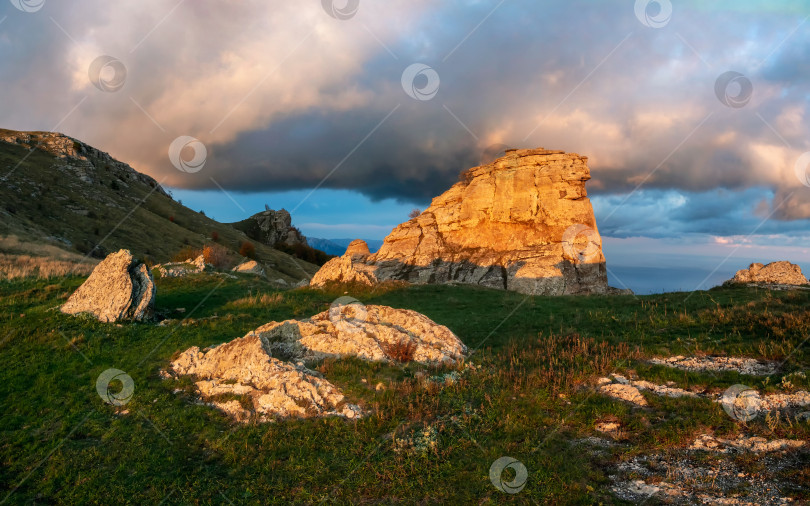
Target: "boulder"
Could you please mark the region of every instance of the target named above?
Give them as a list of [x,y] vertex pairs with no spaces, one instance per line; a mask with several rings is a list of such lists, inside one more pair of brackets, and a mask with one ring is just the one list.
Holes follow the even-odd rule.
[[204,255],[200,255],[193,260],[189,260],[182,262],[172,262],[155,266],[162,277],[184,277],[192,274],[196,274],[212,270],[213,266],[205,262]]
[[98,264],[88,278],[69,298],[61,308],[62,313],[71,314],[88,313],[103,322],[116,322],[124,320],[139,321],[150,318],[153,312],[156,289],[150,272],[143,263],[136,261],[128,250],[121,250],[108,256]]
[[[186,375],[194,377],[197,390],[201,398],[238,421],[245,421],[256,414],[261,422],[274,416],[299,417],[338,415],[354,418],[362,414],[358,407],[345,403],[343,394],[332,384],[301,365],[296,366],[271,357],[258,336],[246,336],[220,345],[202,350],[195,346],[188,349],[170,364],[168,374],[175,377]],[[241,404],[238,400],[220,401],[222,395],[239,395],[246,401]]]
[[749,284],[796,285],[804,285],[808,284],[808,280],[803,274],[800,267],[787,261],[779,261],[764,265],[760,263],[752,263],[748,269],[739,270],[732,279],[726,282],[726,284]]
[[261,276],[265,276],[265,271],[259,263],[254,260],[249,260],[238,265],[232,269],[233,272],[237,272],[256,275]]
[[349,256],[356,256],[365,257],[370,255],[370,250],[367,243],[363,240],[358,239],[352,241],[348,246],[344,254],[344,255]]
[[461,180],[443,194],[433,199],[432,205],[418,216],[396,227],[376,253],[370,254],[362,242],[355,241],[343,256],[328,261],[313,278],[311,286],[322,286],[330,282],[358,282],[373,284],[387,280],[402,280],[414,283],[467,283],[531,294],[546,295],[615,293],[608,287],[605,262],[593,210],[584,183],[590,179],[587,158],[574,153],[536,149],[532,150],[508,150],[506,155],[488,164],[473,168],[463,174]]
[[[346,402],[340,390],[304,365],[304,360],[317,359],[327,356],[355,356],[370,360],[415,360],[423,362],[453,362],[463,357],[467,349],[449,329],[414,311],[394,309],[386,306],[364,306],[354,299],[337,300],[330,310],[301,321],[272,322],[232,341],[202,350],[195,346],[181,353],[161,375],[165,377],[194,376],[197,393],[202,399],[238,421],[246,421],[255,416],[262,422],[274,417],[303,417],[337,415],[354,418],[364,415],[360,407]],[[231,396],[230,400],[224,401],[222,396]]]
[[267,323],[247,335],[260,337],[273,356],[289,360],[304,360],[317,359],[329,356],[353,356],[372,361],[396,360],[429,363],[453,363],[463,358],[466,351],[465,345],[447,327],[437,324],[427,317],[415,311],[376,305],[365,306],[353,299],[347,301],[337,300],[330,309],[305,320],[291,320]]

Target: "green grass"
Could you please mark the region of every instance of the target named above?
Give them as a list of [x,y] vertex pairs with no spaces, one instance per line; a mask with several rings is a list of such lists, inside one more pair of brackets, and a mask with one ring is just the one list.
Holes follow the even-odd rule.
[[[668,399],[645,394],[651,407],[640,410],[594,393],[593,380],[611,372],[636,373],[651,381],[674,381],[683,388],[698,387],[721,391],[736,382],[773,390],[784,373],[808,369],[810,359],[804,339],[810,334],[810,296],[805,292],[771,292],[744,288],[637,297],[535,297],[471,287],[431,286],[289,291],[254,305],[257,295],[275,293],[269,285],[249,276],[230,281],[208,274],[184,279],[158,279],[157,311],[176,322],[165,326],[145,323],[114,325],[64,315],[54,310],[83,280],[0,282],[0,484],[0,499],[10,503],[110,503],[227,504],[348,503],[613,503],[608,475],[616,462],[646,452],[688,444],[696,434],[710,430],[722,436],[745,431],[769,437],[810,438],[810,426],[784,423],[769,426],[761,417],[742,427],[707,399]],[[443,385],[419,379],[451,372],[417,364],[401,366],[347,359],[316,363],[319,372],[372,414],[355,422],[339,418],[288,420],[245,426],[235,425],[215,409],[194,403],[188,392],[193,389],[191,380],[164,381],[157,374],[177,351],[229,341],[269,321],[305,317],[324,310],[345,291],[364,302],[417,310],[454,331],[473,351],[467,363],[459,367],[460,381]],[[726,373],[717,375],[677,371],[644,363],[645,356],[698,353],[739,355],[787,361],[785,369],[769,380]],[[497,491],[487,478],[490,465],[501,456],[513,456],[526,466],[530,475],[525,490],[512,496]],[[123,409],[104,404],[94,388],[99,373],[113,367],[127,372],[135,382],[135,395]],[[594,422],[607,419],[620,420],[628,434],[625,446],[600,453],[587,452],[573,440],[595,434]],[[435,443],[398,451],[397,440],[419,441],[425,429],[435,436]],[[794,468],[792,480],[808,479]]]

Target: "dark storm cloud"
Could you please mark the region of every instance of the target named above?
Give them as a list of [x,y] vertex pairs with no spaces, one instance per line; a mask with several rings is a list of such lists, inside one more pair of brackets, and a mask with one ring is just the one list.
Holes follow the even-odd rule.
[[[810,148],[806,50],[810,31],[797,28],[810,12],[802,3],[734,2],[676,2],[670,23],[659,29],[643,26],[629,1],[504,2],[457,2],[445,3],[393,1],[382,6],[363,1],[357,17],[337,22],[315,5],[279,7],[256,1],[225,5],[207,0],[179,7],[175,13],[157,0],[123,8],[86,0],[68,7],[50,1],[42,12],[22,17],[13,11],[0,30],[0,72],[13,98],[0,106],[7,127],[48,129],[84,97],[89,97],[60,129],[109,151],[172,186],[190,188],[224,187],[241,191],[267,191],[315,187],[354,189],[376,199],[425,200],[454,184],[460,171],[478,163],[485,148],[494,144],[562,149],[591,156],[591,195],[620,195],[640,189],[692,196],[688,210],[647,219],[651,235],[703,230],[735,231],[734,222],[748,225],[764,208],[781,220],[810,217],[810,190],[797,179],[794,161]],[[86,83],[86,66],[97,54],[114,54],[126,63],[129,77],[122,93],[99,94]],[[209,156],[202,172],[181,174],[167,160],[168,145],[178,135],[191,135],[206,144]],[[418,101],[407,96],[400,83],[404,69],[416,61],[431,66],[441,78],[440,90],[432,100]],[[715,97],[716,77],[729,70],[739,71],[752,81],[754,93],[748,106],[733,110]],[[627,199],[628,215],[638,216],[644,200]],[[78,42],[74,45],[54,23],[58,22]],[[730,198],[710,197],[720,189],[729,191]],[[609,229],[622,235],[622,225]]]

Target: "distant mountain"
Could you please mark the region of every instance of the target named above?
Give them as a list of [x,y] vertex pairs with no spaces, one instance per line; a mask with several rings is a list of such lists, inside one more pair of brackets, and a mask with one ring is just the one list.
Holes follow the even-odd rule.
[[[47,132],[22,132],[0,129],[0,235],[15,236],[25,241],[52,246],[100,258],[111,252],[126,248],[139,258],[154,262],[165,262],[185,247],[199,248],[214,241],[232,251],[235,258],[242,243],[249,240],[245,233],[211,219],[176,202],[154,179],[113,158],[109,154],[63,134]],[[289,281],[300,280],[317,271],[317,267],[257,241],[254,241],[256,259],[269,267],[269,275],[283,278]]]
[[[348,246],[354,239],[326,239],[314,238],[308,237],[307,241],[310,246],[331,255],[340,256],[345,252]],[[364,239],[367,243],[372,254],[382,246],[383,241],[379,240]]]

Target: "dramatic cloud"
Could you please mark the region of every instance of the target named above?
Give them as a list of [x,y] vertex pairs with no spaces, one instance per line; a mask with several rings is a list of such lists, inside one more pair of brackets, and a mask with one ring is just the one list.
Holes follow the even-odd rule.
[[[5,86],[0,109],[6,128],[58,129],[108,151],[171,186],[192,189],[225,188],[238,191],[276,191],[317,187],[356,190],[375,199],[422,201],[446,189],[463,169],[480,163],[484,150],[494,144],[561,149],[589,155],[592,172],[591,193],[602,199],[598,206],[603,231],[618,237],[635,235],[666,236],[682,233],[746,235],[764,218],[791,220],[810,218],[810,190],[805,169],[796,163],[810,148],[808,104],[810,9],[806,2],[674,1],[671,19],[664,19],[653,1],[645,12],[662,27],[646,27],[628,0],[538,2],[534,0],[432,2],[425,0],[361,1],[357,14],[344,21],[328,15],[320,2],[198,1],[175,4],[153,0],[127,4],[79,0],[68,5],[49,0],[41,11],[23,14],[6,3],[0,17],[0,74]],[[199,138],[209,153],[203,170],[186,175],[175,169],[166,156],[171,142],[181,134]],[[115,56],[126,66],[126,82],[118,92],[101,92],[88,77],[88,69],[99,55]],[[431,67],[440,80],[433,84],[430,72],[415,77],[416,90],[438,83],[438,93],[428,101],[411,98],[402,87],[403,71],[415,62]],[[716,80],[727,71],[742,73],[717,95]],[[764,226],[768,233],[794,229],[792,224]]]

